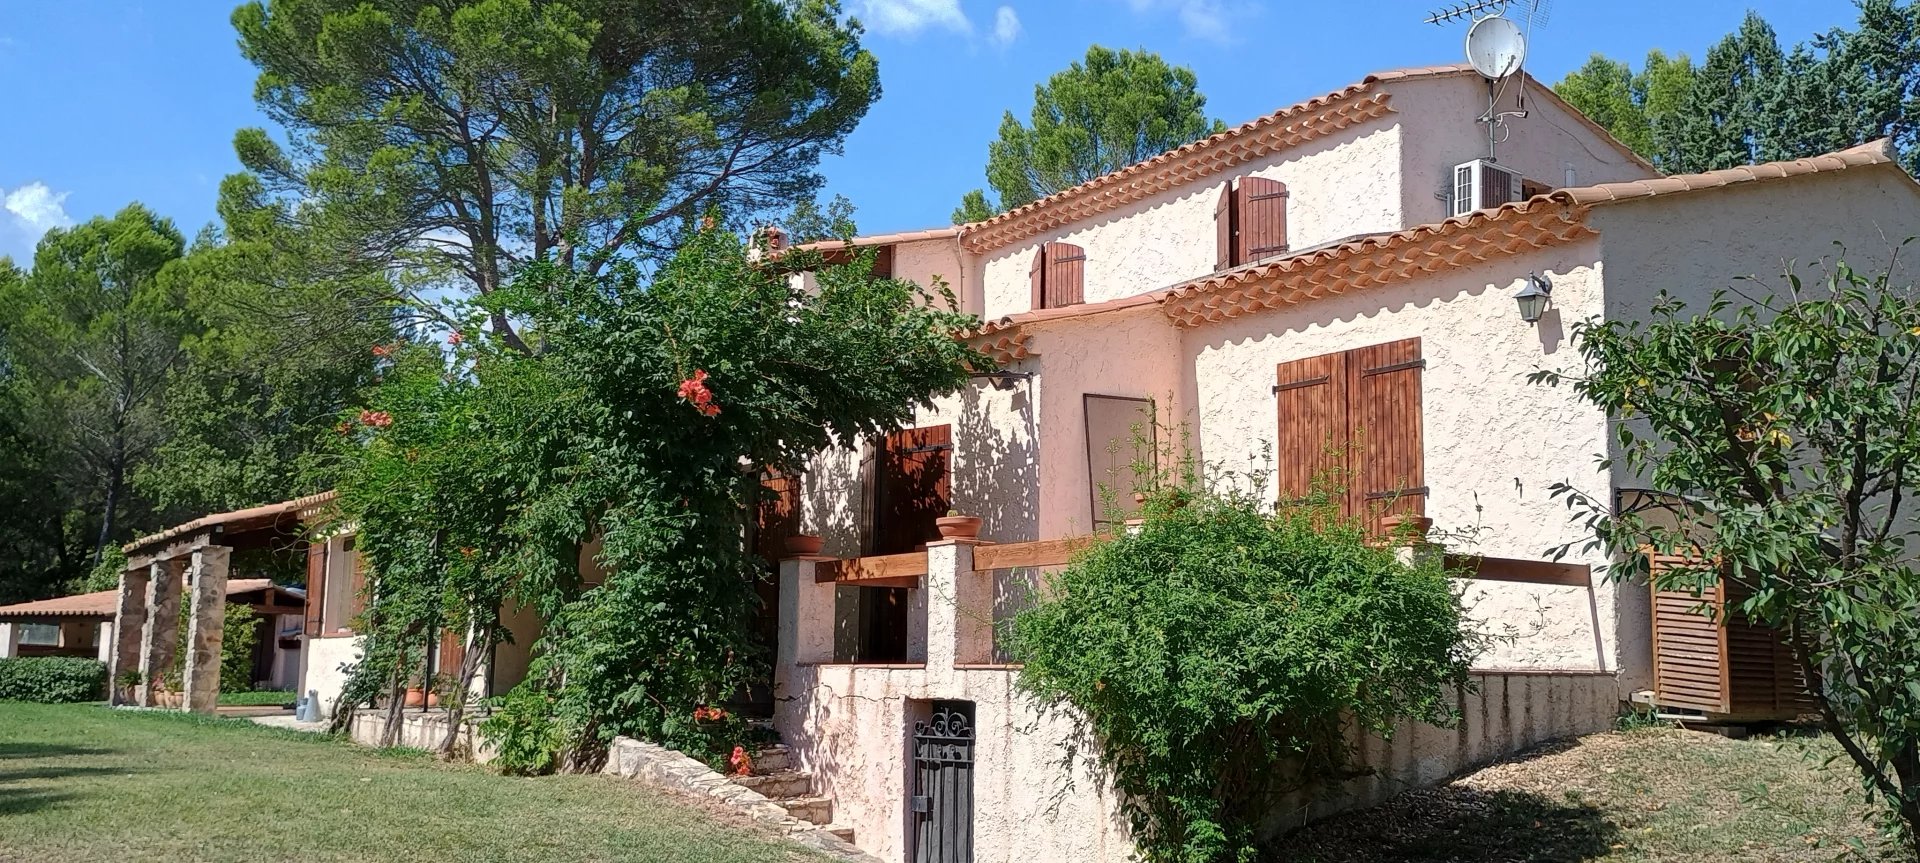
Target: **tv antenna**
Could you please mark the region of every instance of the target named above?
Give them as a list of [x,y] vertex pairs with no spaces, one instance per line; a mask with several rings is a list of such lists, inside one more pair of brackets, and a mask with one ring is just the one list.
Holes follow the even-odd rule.
[[1465,46],[1467,61],[1487,82],[1489,108],[1476,121],[1487,125],[1488,161],[1497,161],[1497,147],[1508,135],[1506,124],[1509,119],[1526,117],[1524,84],[1518,95],[1515,110],[1500,111],[1501,96],[1524,66],[1530,36],[1534,26],[1545,26],[1552,0],[1460,0],[1429,14],[1424,21],[1437,25],[1470,20]]

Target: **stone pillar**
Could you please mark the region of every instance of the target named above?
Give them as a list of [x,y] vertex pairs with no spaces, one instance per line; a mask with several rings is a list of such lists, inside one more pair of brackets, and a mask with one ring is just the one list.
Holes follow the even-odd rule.
[[0,659],[14,658],[18,656],[18,650],[22,633],[22,625],[15,622],[0,622]]
[[779,562],[780,581],[778,631],[776,654],[776,688],[785,680],[795,665],[833,662],[834,655],[835,583],[815,583],[816,562],[812,559],[794,558]]
[[220,690],[221,659],[226,595],[231,549],[223,546],[204,546],[193,552],[188,581],[191,587],[191,603],[188,627],[188,655],[184,657],[183,687],[183,710],[206,714],[215,714]]
[[951,669],[954,665],[984,663],[992,660],[992,578],[974,571],[974,549],[981,541],[969,539],[941,540],[929,545],[926,590],[927,665],[929,672]]
[[181,568],[176,561],[156,561],[150,565],[146,587],[145,618],[142,633],[139,665],[141,680],[138,696],[140,707],[155,706],[156,677],[171,668],[176,655],[181,594]]
[[[112,666],[117,644],[114,623],[110,620],[98,622],[96,626],[95,643],[98,661],[108,666]],[[108,684],[111,686],[111,677]]]
[[126,702],[130,694],[136,704],[141,700],[137,693],[144,688],[144,682],[134,687],[133,693],[123,693],[119,678],[127,671],[140,672],[146,609],[146,597],[150,572],[145,568],[123,571],[120,577],[118,601],[112,625],[112,647],[103,649],[108,651],[108,684],[110,688],[110,703],[118,705]]

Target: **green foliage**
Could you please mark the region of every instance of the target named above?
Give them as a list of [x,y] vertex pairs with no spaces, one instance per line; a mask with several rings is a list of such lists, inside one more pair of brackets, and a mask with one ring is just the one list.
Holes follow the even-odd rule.
[[1036,86],[1030,126],[1021,124],[1010,110],[1004,115],[996,141],[990,143],[986,178],[998,197],[998,208],[989,203],[983,191],[968,192],[953,217],[956,224],[975,221],[1030,202],[1225,129],[1223,122],[1205,118],[1205,97],[1198,92],[1195,75],[1187,67],[1171,66],[1156,53],[1091,45],[1084,58]]
[[1887,272],[1871,275],[1837,262],[1819,282],[1805,285],[1793,272],[1779,289],[1759,295],[1723,292],[1699,310],[1663,295],[1646,321],[1586,322],[1573,330],[1585,367],[1574,375],[1539,372],[1537,381],[1568,384],[1614,419],[1614,455],[1602,468],[1663,493],[1623,508],[1562,483],[1554,489],[1596,533],[1595,544],[1629,562],[1613,575],[1647,577],[1645,547],[1691,554],[1698,563],[1663,572],[1657,583],[1667,589],[1701,589],[1725,578],[1750,592],[1734,611],[1781,631],[1830,731],[1861,773],[1868,797],[1884,801],[1911,843],[1920,820],[1920,622],[1920,568],[1913,557],[1915,472],[1920,450],[1920,294]]
[[253,689],[255,682],[253,678],[253,652],[260,626],[264,623],[247,605],[227,604],[224,610],[220,664],[220,689],[224,692],[245,692]]
[[1277,794],[1339,779],[1349,762],[1349,731],[1387,734],[1405,719],[1452,726],[1456,692],[1483,640],[1468,632],[1461,605],[1437,554],[1418,554],[1408,566],[1326,505],[1272,508],[1256,492],[1203,491],[1192,482],[1163,486],[1147,499],[1141,531],[1101,542],[1048,581],[1042,602],[1018,615],[1010,629],[1011,652],[1024,663],[1019,686],[1077,723],[1096,763],[1111,777],[1145,860],[1155,863],[1211,863],[1254,860],[1254,830]]
[[1749,12],[1738,29],[1710,48],[1703,63],[1695,68],[1684,55],[1672,59],[1653,51],[1636,73],[1623,62],[1598,55],[1554,86],[1558,94],[1668,173],[1705,171],[1763,161],[1801,158],[1845,148],[1883,137],[1891,137],[1910,172],[1920,165],[1920,8],[1887,0],[1862,0],[1855,29],[1832,29],[1784,51],[1773,29],[1756,13]]
[[[243,130],[235,140],[241,162],[282,194],[311,202],[309,217],[342,257],[378,250],[402,275],[402,286],[487,294],[507,286],[517,268],[535,260],[598,274],[619,257],[656,255],[683,242],[703,212],[722,211],[744,228],[756,213],[811,196],[820,187],[817,162],[837,149],[880,93],[876,58],[859,46],[860,29],[833,0],[684,0],[677,2],[482,0],[402,0],[375,5],[353,0],[255,0],[233,13],[242,53],[260,69],[256,92],[260,108],[282,127],[291,146],[283,148],[262,130]],[[514,349],[527,349],[503,313],[491,325]],[[428,311],[440,305],[431,292],[415,292],[416,307]]]
[[89,571],[81,583],[77,584],[72,592],[79,593],[95,592],[118,589],[121,576],[127,567],[128,559],[119,546],[112,546],[105,550],[99,563]]
[[[0,278],[0,342],[27,433],[32,435],[54,481],[40,492],[40,506],[62,512],[61,531],[87,532],[86,537],[63,536],[59,544],[81,543],[97,559],[107,547],[126,535],[126,517],[144,515],[127,493],[133,471],[165,434],[158,407],[168,376],[183,358],[181,340],[193,327],[163,270],[182,255],[183,240],[170,222],[133,203],[110,218],[98,217],[77,226],[51,230],[40,240],[31,273]],[[70,560],[64,579],[49,580],[51,589],[86,570]]]
[[99,700],[105,696],[106,665],[96,660],[71,657],[17,657],[0,659],[0,701],[23,701],[45,703],[83,702]]

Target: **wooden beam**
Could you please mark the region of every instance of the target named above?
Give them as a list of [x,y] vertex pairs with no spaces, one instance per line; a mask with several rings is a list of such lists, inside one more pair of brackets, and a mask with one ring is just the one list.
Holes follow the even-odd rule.
[[1464,570],[1468,578],[1547,585],[1586,587],[1591,586],[1591,568],[1588,564],[1502,558],[1455,554],[1447,554],[1444,565],[1450,570]]
[[1090,534],[1066,538],[994,545],[981,545],[974,549],[974,571],[988,571],[1012,568],[1058,565],[1069,562],[1075,554],[1097,542],[1099,538]]
[[180,537],[153,551],[130,556],[126,568],[130,570],[146,570],[152,563],[167,561],[189,554],[195,550],[211,544],[220,530],[216,527]]
[[[918,587],[918,577],[927,574],[927,556],[923,551],[902,554],[846,559],[820,563],[815,570],[816,583],[843,583],[869,586]],[[912,583],[895,583],[904,581]]]

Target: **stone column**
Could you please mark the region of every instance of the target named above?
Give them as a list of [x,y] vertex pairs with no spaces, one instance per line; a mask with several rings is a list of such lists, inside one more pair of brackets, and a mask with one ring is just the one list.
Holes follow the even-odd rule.
[[[128,698],[122,693],[119,678],[127,671],[140,671],[141,663],[149,571],[143,568],[123,571],[120,577],[118,601],[112,627],[112,646],[107,648],[108,676],[111,704],[124,704]],[[144,682],[133,689],[135,693],[144,688]],[[137,704],[140,700],[136,693],[133,698]]]
[[982,663],[990,661],[992,654],[992,579],[974,571],[973,554],[979,540],[951,539],[930,544],[928,548],[928,573],[926,577],[926,597],[927,667],[929,672],[950,670],[957,664]]
[[14,658],[18,656],[18,650],[22,633],[22,625],[15,622],[0,622],[0,659]]
[[145,613],[139,665],[141,680],[138,696],[140,706],[151,707],[155,705],[155,678],[171,668],[176,655],[181,594],[181,567],[177,561],[156,561],[150,565],[146,587]]
[[779,562],[780,583],[778,629],[775,676],[777,687],[785,680],[795,665],[833,662],[834,655],[835,583],[815,584],[816,563],[813,559],[793,558]]
[[184,710],[206,714],[215,714],[220,690],[221,659],[226,595],[231,549],[223,546],[204,546],[194,551],[188,578],[191,589],[187,656],[185,656],[182,688]]

